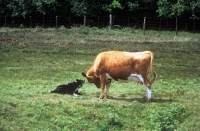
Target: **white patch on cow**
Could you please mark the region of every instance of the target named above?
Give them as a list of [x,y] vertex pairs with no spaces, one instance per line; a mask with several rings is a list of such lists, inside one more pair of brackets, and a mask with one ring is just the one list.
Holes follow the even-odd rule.
[[119,82],[124,82],[135,81],[140,83],[144,83],[144,80],[142,76],[137,74],[131,74],[128,78],[128,80],[126,80],[118,79]]
[[112,79],[112,78],[107,72],[106,75],[106,80]]
[[133,80],[137,82],[141,82],[144,83],[144,80],[142,76],[137,74],[131,74],[128,78],[128,80],[131,79],[129,80]]
[[151,94],[152,94],[151,90],[147,88],[147,98],[151,99]]

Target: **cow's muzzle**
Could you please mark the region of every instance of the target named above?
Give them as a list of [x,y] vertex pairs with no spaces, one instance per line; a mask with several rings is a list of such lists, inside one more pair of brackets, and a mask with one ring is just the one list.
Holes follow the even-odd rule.
[[101,86],[100,85],[96,85],[97,88],[101,88]]

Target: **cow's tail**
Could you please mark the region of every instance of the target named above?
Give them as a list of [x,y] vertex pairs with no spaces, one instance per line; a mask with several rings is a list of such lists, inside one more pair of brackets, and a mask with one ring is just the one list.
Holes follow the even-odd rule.
[[152,71],[154,78],[151,80],[151,84],[154,82],[157,76],[156,72],[154,70],[153,66],[154,58],[154,54],[153,53],[149,51],[149,53],[151,57],[150,66],[150,70]]

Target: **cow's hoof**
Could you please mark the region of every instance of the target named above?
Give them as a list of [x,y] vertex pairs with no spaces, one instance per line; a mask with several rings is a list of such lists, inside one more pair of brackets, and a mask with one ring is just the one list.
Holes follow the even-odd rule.
[[104,97],[104,95],[100,95],[100,97],[98,98],[103,99]]
[[146,102],[151,102],[151,98],[146,98]]
[[105,95],[105,99],[109,99],[109,98],[108,94],[106,97]]

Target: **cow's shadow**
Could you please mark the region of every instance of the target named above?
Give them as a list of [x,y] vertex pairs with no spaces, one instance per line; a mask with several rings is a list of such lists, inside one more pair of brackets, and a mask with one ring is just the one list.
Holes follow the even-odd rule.
[[[111,97],[113,96],[109,97],[109,99],[114,100],[122,101],[131,102],[136,101],[140,103],[146,103],[146,98],[144,97],[138,98],[134,98],[120,97]],[[170,102],[174,102],[177,100],[172,99],[168,99],[156,98],[152,98],[151,102],[160,103]]]

